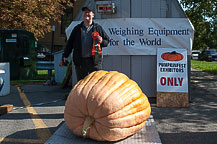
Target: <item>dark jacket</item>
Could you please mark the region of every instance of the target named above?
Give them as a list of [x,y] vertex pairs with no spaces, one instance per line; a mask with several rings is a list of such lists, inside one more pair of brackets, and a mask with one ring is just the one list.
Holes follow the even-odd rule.
[[[74,27],[68,40],[67,43],[66,47],[63,54],[63,57],[67,58],[70,54],[72,51],[72,49],[74,49],[73,54],[73,60],[75,65],[78,66],[81,64],[81,54],[82,56],[81,47],[81,28],[83,24],[83,22]],[[105,32],[101,26],[96,23],[93,22],[93,32],[98,32],[100,36],[101,36],[103,40],[101,44],[100,43],[101,48],[107,46],[109,42],[109,38],[107,34]],[[95,64],[97,64],[102,61],[102,55],[95,55],[93,59]]]

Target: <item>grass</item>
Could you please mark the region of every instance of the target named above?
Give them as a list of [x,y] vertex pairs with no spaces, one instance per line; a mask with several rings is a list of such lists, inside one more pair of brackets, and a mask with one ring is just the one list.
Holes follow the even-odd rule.
[[[37,79],[41,80],[45,80],[49,79],[48,76],[48,70],[37,70],[36,80]],[[52,75],[54,78],[55,74],[55,72],[53,69],[52,71]]]
[[[43,75],[48,75],[48,70],[38,70],[37,73],[37,75],[41,76],[40,75],[42,76]],[[52,70],[52,76],[54,76],[55,72],[56,71]]]
[[[28,84],[32,84],[45,83],[46,81],[47,79],[48,81],[48,70],[38,70],[35,77],[34,76],[34,80],[33,78],[20,80],[12,80],[9,82],[13,85],[17,85]],[[52,74],[53,78],[55,74],[55,72],[56,71],[52,70]]]
[[217,75],[217,63],[213,62],[200,61],[192,60],[191,61],[191,68],[192,68],[202,71],[207,72],[212,74]]

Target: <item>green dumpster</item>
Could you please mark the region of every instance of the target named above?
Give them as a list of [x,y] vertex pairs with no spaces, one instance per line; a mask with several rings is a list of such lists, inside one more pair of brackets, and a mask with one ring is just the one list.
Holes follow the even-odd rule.
[[32,66],[31,61],[34,59],[35,55],[35,41],[34,34],[25,30],[19,29],[0,29],[0,62],[9,62],[10,64],[10,73],[11,71],[10,78],[12,80],[17,80],[25,78],[23,77],[28,77],[28,73],[29,73],[27,69],[31,69]]

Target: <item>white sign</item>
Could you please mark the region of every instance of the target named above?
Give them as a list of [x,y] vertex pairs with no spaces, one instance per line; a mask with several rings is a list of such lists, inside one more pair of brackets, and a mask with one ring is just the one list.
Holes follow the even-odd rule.
[[12,38],[16,38],[17,36],[17,34],[15,32],[13,35],[12,33]]
[[0,69],[0,74],[4,74],[5,72],[5,70]]
[[7,43],[12,42],[16,42],[16,39],[6,39],[6,41]]
[[[105,19],[95,20],[95,22],[101,25],[110,38],[110,42],[107,48],[103,48],[103,54],[106,55],[157,55],[157,48],[171,48],[186,49],[189,56],[191,53],[192,45],[193,43],[194,29],[189,20],[185,18],[119,18],[117,19]],[[66,30],[67,37],[68,39],[72,30],[77,24],[81,23],[81,21],[73,21],[70,25]]]
[[158,49],[157,58],[157,92],[188,92],[188,86],[187,67],[187,53],[185,49],[162,48],[161,48]]
[[52,31],[55,31],[55,25],[52,26]]

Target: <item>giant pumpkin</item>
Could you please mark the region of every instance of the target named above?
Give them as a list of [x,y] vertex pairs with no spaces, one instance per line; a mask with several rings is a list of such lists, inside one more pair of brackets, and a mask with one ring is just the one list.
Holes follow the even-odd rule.
[[121,73],[114,71],[97,71],[90,74],[76,84],[71,91],[67,99],[65,107],[64,116],[65,121],[69,129],[76,135],[86,137],[100,141],[115,141],[123,139],[129,136],[134,134],[138,131],[144,126],[146,121],[149,117],[151,112],[150,104],[147,98],[136,83],[125,75]]

